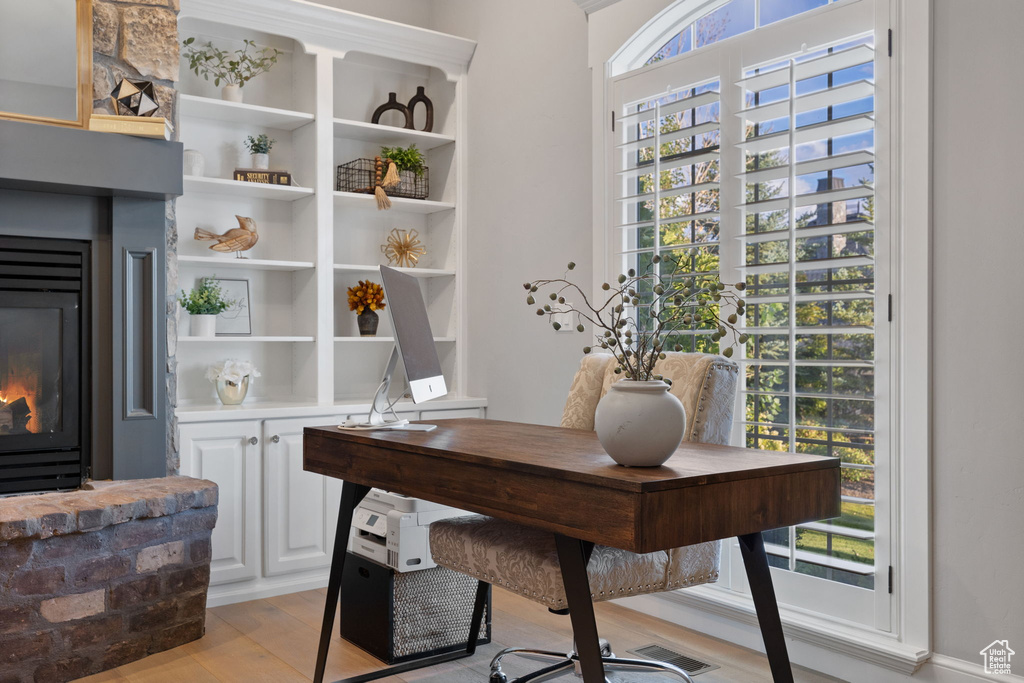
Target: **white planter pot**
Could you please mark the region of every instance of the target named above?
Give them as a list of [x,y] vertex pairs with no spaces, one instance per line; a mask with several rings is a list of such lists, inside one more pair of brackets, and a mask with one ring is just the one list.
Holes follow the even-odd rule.
[[205,160],[203,156],[198,150],[190,149],[186,149],[183,153],[183,162],[184,174],[190,176],[196,176],[200,177],[204,175],[205,165]]
[[243,97],[241,87],[237,85],[225,85],[222,89],[222,100],[241,103],[243,101]]
[[251,154],[251,168],[255,169],[264,170],[269,169],[269,154]]
[[191,315],[190,326],[191,336],[196,337],[215,337],[216,333],[216,325],[217,315]]
[[622,380],[612,384],[608,392],[599,402],[595,415],[595,427],[600,443],[608,454],[620,465],[635,467],[649,467],[660,466],[672,455],[681,443],[686,428],[686,414],[681,402],[668,391],[669,385],[661,381],[644,381]]

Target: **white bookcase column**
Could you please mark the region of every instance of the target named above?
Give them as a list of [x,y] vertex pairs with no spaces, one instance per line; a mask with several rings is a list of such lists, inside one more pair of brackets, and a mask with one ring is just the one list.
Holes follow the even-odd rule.
[[[367,412],[394,341],[386,312],[376,338],[360,338],[346,302],[346,288],[373,275],[386,260],[380,248],[393,228],[416,231],[428,252],[411,272],[420,279],[450,396],[429,403],[428,419],[484,415],[486,400],[465,396],[465,146],[465,76],[475,42],[298,0],[181,0],[179,34],[234,51],[247,39],[283,51],[271,70],[244,85],[242,103],[222,101],[219,87],[190,72],[182,60],[180,134],[186,148],[200,151],[205,161],[204,175],[185,177],[185,193],[178,202],[180,285],[187,290],[205,276],[249,281],[252,335],[190,338],[188,316],[182,311],[178,351],[178,396],[182,473],[211,478],[220,485],[229,507],[214,555],[221,558],[210,595],[214,605],[325,585],[327,567],[325,558],[336,508],[335,482],[323,482],[300,471],[301,426],[332,423]],[[428,199],[393,198],[390,211],[378,211],[373,195],[336,191],[337,165],[379,155],[381,147],[412,145],[425,152],[431,178]],[[222,406],[204,372],[209,364],[228,358],[251,359],[261,372],[242,406]],[[422,85],[435,106],[432,133],[369,123],[372,113],[393,91],[404,104]],[[263,132],[276,141],[270,153],[270,169],[291,172],[291,187],[233,181],[233,170],[251,165],[242,142]],[[195,226],[219,234],[237,226],[236,215],[254,218],[260,239],[244,260],[209,250],[210,243],[191,239]],[[291,537],[289,515],[309,515],[311,505],[317,512],[310,534]],[[395,408],[404,416],[418,418],[422,408],[403,401]],[[422,105],[416,120],[422,126]]]

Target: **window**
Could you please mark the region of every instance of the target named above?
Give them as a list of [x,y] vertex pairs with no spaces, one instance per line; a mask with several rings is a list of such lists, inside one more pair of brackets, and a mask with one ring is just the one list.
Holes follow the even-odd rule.
[[[817,611],[827,603],[833,615],[885,630],[889,627],[888,570],[891,555],[886,533],[875,534],[888,525],[887,364],[887,226],[884,194],[876,196],[877,178],[884,177],[885,131],[877,119],[878,93],[872,0],[732,0],[689,15],[682,30],[638,61],[640,68],[611,79],[612,94],[618,115],[614,134],[610,244],[613,274],[647,267],[656,253],[682,259],[691,274],[719,274],[724,282],[745,281],[747,344],[738,355],[744,370],[735,443],[768,450],[814,453],[839,458],[842,463],[842,517],[764,534],[781,602]],[[710,330],[695,326],[674,340],[686,350],[718,352]],[[745,586],[738,558],[723,583],[737,591]]]

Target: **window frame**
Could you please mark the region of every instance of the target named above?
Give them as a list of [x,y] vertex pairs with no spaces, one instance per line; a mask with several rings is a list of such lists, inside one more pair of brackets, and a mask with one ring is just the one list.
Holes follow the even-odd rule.
[[[930,355],[928,310],[930,191],[930,42],[930,33],[931,9],[927,0],[878,0],[875,23],[877,60],[888,59],[890,75],[887,85],[890,177],[904,179],[889,190],[891,267],[888,279],[894,314],[889,336],[892,359],[892,393],[888,423],[891,446],[889,496],[892,504],[887,532],[891,535],[893,573],[890,630],[851,629],[826,615],[783,608],[783,618],[798,637],[910,672],[930,655],[930,534],[929,421]],[[595,290],[614,266],[612,215],[614,135],[609,124],[614,77],[630,71],[630,64],[642,63],[688,22],[721,5],[721,1],[680,0],[659,13],[610,54],[601,55],[592,49],[591,63],[594,68],[594,226]],[[749,622],[750,607],[717,587],[699,587],[668,596],[671,601]],[[629,5],[641,8],[640,0],[624,0],[618,8],[619,18]],[[859,0],[846,0],[811,11],[822,12]],[[596,35],[591,27],[591,47],[609,39],[603,35]],[[893,33],[893,54],[886,56],[890,26]],[[652,68],[672,63],[671,59],[655,63]],[[743,40],[744,34],[726,40]]]

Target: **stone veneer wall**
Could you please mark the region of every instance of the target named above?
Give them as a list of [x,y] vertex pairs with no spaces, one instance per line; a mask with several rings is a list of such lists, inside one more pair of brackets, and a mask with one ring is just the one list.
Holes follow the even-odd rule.
[[[157,114],[169,119],[175,127],[174,139],[178,140],[177,92],[175,84],[178,79],[180,51],[178,40],[177,19],[179,0],[93,0],[93,85],[94,111],[98,113],[115,113],[108,97],[120,78],[145,79],[153,82],[160,109]],[[168,415],[167,473],[172,474],[179,472],[175,419],[176,389],[177,290],[178,286],[176,217],[174,201],[166,202],[166,248],[167,252],[166,291],[167,348],[166,383]]]
[[0,683],[61,683],[112,668],[199,638],[205,633],[205,614],[211,556],[211,533],[216,521],[218,490],[213,482],[183,477],[92,483],[87,490],[0,499]]

